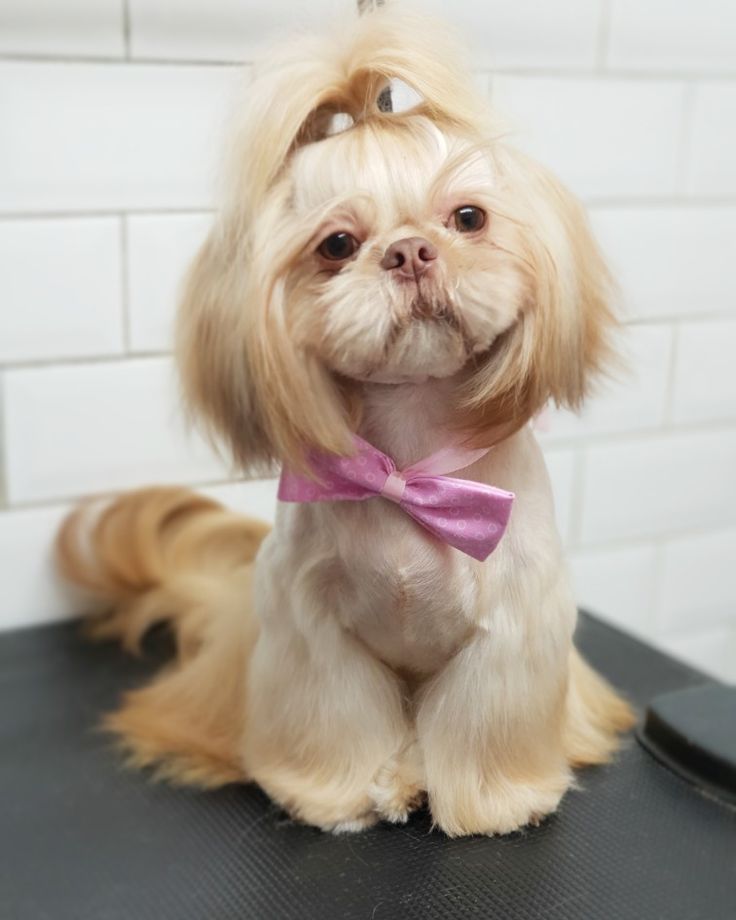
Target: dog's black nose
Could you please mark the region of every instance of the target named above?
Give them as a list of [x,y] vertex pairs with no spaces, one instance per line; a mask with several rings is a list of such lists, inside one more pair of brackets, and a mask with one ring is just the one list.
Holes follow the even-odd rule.
[[394,272],[401,277],[413,280],[418,279],[431,265],[437,257],[437,249],[427,240],[420,237],[412,237],[399,240],[391,244],[386,250],[380,264],[383,269]]

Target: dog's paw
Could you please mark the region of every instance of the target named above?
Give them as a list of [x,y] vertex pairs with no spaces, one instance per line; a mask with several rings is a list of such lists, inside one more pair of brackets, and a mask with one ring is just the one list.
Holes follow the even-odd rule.
[[364,815],[340,821],[327,825],[323,825],[321,829],[337,835],[341,835],[360,832],[376,824],[380,817],[372,811]]
[[565,776],[537,785],[504,783],[492,788],[482,786],[472,802],[464,800],[461,806],[448,795],[435,795],[429,801],[435,825],[451,837],[474,835],[498,836],[508,834],[530,826],[538,826],[547,817],[556,811],[561,799],[569,785],[569,778]]
[[413,745],[411,750],[403,752],[402,756],[393,758],[378,771],[369,789],[369,795],[373,801],[377,815],[382,819],[393,823],[402,824],[406,822],[413,811],[420,807],[424,800],[424,792],[421,785],[420,772],[418,768],[417,755]]

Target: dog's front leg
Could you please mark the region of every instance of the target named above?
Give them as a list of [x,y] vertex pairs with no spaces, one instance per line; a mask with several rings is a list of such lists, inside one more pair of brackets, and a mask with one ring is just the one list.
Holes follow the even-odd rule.
[[[370,825],[381,817],[402,819],[388,773],[405,744],[410,730],[404,713],[401,682],[329,613],[313,617],[308,630],[301,631],[282,613],[278,620],[265,620],[252,659],[248,682],[247,719],[243,747],[247,773],[296,818],[331,831],[352,831]],[[395,771],[398,785],[402,775]],[[393,813],[385,807],[390,802]]]
[[474,834],[504,834],[534,823],[555,810],[571,779],[562,744],[570,633],[563,628],[557,635],[533,635],[523,625],[507,616],[504,628],[479,630],[471,640],[424,689],[419,704],[417,726],[431,811],[436,824],[451,836]]

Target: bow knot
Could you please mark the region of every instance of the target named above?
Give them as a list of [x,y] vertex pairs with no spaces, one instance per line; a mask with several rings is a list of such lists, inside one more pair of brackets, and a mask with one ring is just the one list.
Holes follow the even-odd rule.
[[308,459],[317,480],[284,469],[280,480],[278,499],[291,502],[334,501],[360,501],[381,496],[395,503],[418,523],[439,539],[480,561],[485,560],[497,546],[507,526],[514,497],[513,493],[473,481],[448,477],[442,474],[463,469],[484,456],[489,448],[475,449],[448,447],[401,471],[397,470],[391,458],[355,435],[355,455],[343,457],[312,450]]

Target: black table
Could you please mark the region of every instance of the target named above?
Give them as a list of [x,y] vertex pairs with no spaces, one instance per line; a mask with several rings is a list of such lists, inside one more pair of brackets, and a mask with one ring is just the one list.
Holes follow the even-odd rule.
[[[656,761],[631,737],[615,764],[580,773],[580,788],[567,795],[558,813],[539,827],[500,839],[476,838],[449,840],[431,829],[427,813],[416,814],[405,827],[381,825],[357,835],[335,837],[292,823],[255,788],[234,786],[208,793],[172,788],[125,769],[107,737],[95,730],[100,714],[112,707],[121,690],[142,680],[166,654],[166,642],[155,636],[142,661],[124,657],[115,647],[83,644],[73,624],[8,633],[0,639],[0,919],[11,920],[226,920],[233,918],[376,920],[391,918],[543,918],[553,920],[734,920],[736,916],[736,811],[702,794]],[[709,681],[702,674],[583,614],[577,640],[587,658],[641,707],[654,694]]]

